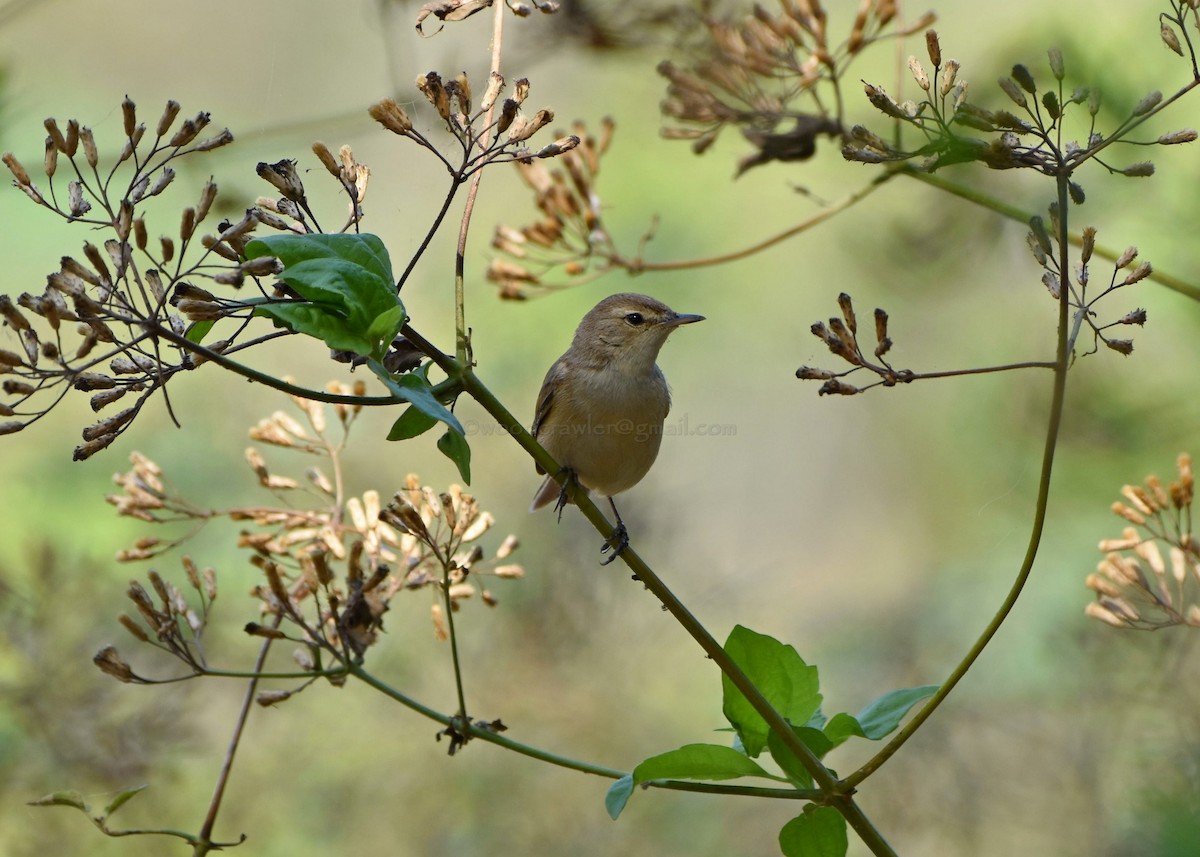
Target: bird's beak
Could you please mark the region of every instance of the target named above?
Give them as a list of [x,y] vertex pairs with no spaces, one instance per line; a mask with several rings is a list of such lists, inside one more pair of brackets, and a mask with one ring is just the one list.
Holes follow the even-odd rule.
[[675,327],[705,320],[705,316],[693,314],[676,314],[675,317],[664,322],[665,326],[671,327]]

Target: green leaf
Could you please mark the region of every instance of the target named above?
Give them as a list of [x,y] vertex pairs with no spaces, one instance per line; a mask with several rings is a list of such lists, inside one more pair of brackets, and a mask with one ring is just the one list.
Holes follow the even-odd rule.
[[460,422],[434,395],[428,382],[422,377],[414,373],[408,373],[394,377],[379,361],[372,359],[367,361],[367,365],[387,387],[394,396],[410,403],[425,414],[445,423],[460,434],[465,436],[465,432]]
[[605,804],[608,813],[613,820],[617,819],[625,807],[634,789],[634,783],[632,775],[626,775],[616,780],[606,793]]
[[246,247],[247,259],[275,255],[285,266],[279,277],[306,301],[283,300],[257,305],[255,313],[269,317],[291,330],[321,339],[332,348],[353,351],[364,356],[381,357],[405,320],[404,309],[395,290],[389,257],[383,243],[376,235],[284,235],[253,239]]
[[398,441],[416,437],[426,432],[438,423],[438,419],[428,414],[414,406],[410,405],[393,424],[387,436],[387,441]]
[[27,803],[31,806],[69,806],[80,810],[86,813],[90,813],[90,807],[78,791],[70,790],[52,793]]
[[[778,712],[791,723],[806,723],[818,711],[821,701],[817,668],[806,664],[793,647],[739,625],[733,629],[724,647],[726,651]],[[767,745],[768,728],[765,721],[727,676],[722,674],[724,715],[737,732],[749,756],[757,757]]]
[[[772,732],[768,736],[768,749],[772,757],[782,769],[790,781],[798,788],[813,788],[813,783],[810,773],[776,733]],[[835,746],[821,730],[807,727],[792,727],[795,733],[817,758],[821,758]]]
[[297,301],[287,301],[260,305],[253,310],[256,315],[270,317],[275,321],[277,326],[322,340],[332,349],[349,351],[369,357],[375,349],[375,344],[359,333],[352,325],[325,306]]
[[658,779],[687,779],[720,780],[737,778],[745,776],[756,776],[779,780],[780,778],[770,774],[746,755],[728,746],[696,743],[688,745],[648,758],[635,767],[633,774],[634,783],[639,784]]
[[871,702],[859,712],[856,719],[861,726],[865,737],[875,740],[881,739],[897,728],[901,720],[915,704],[933,695],[940,688],[936,684],[892,691]]
[[437,442],[438,449],[455,463],[461,476],[466,484],[470,485],[470,447],[463,433],[451,428]]
[[142,785],[137,787],[124,790],[117,794],[104,809],[104,816],[108,817],[115,813],[118,809],[135,796],[148,787],[148,785]]
[[189,326],[185,332],[184,337],[189,341],[196,344],[202,344],[203,340],[207,335],[215,324],[215,320],[203,320],[195,322]]
[[844,857],[848,848],[847,826],[844,818],[833,807],[822,807],[809,805],[802,814],[785,824],[779,835],[780,848],[785,857]]
[[911,688],[894,690],[872,701],[855,716],[844,713],[836,714],[824,729],[825,734],[836,747],[852,736],[878,740],[886,736],[896,729],[900,722],[913,706],[937,692],[938,685],[928,685]]

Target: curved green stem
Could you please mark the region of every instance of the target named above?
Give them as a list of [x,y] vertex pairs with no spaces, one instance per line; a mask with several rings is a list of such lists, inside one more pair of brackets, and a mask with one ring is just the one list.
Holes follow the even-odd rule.
[[[1048,507],[1051,478],[1057,443],[1061,430],[1070,354],[1069,342],[1070,336],[1069,289],[1063,286],[1059,301],[1057,347],[1049,417],[1044,444],[1033,523],[1022,564],[1006,597],[977,640],[936,693],[888,743],[865,764],[843,781],[852,788],[867,778],[902,747],[946,698],[973,665],[997,632],[1015,605],[1032,571],[1042,536]],[[1059,178],[1060,233],[1059,238],[1060,270],[1069,271],[1067,231],[1068,181],[1065,176]]]

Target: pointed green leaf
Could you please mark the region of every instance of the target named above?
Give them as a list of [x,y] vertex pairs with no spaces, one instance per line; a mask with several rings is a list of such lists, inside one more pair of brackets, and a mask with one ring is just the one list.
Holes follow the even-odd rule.
[[638,784],[658,779],[686,779],[721,780],[749,776],[758,776],[777,780],[782,779],[769,773],[747,756],[728,746],[696,743],[688,745],[648,758],[635,767],[633,774],[634,783]]
[[[790,723],[807,723],[820,707],[821,700],[817,668],[806,664],[793,647],[739,625],[733,629],[724,647],[727,652],[777,711]],[[768,728],[766,722],[728,678],[722,673],[724,715],[737,732],[748,754],[756,758],[767,745]]]
[[451,428],[438,440],[437,445],[440,451],[455,463],[461,476],[466,484],[470,485],[470,448],[464,434]]
[[892,691],[871,702],[855,716],[840,712],[831,719],[824,729],[825,736],[837,747],[851,737],[862,737],[877,741],[893,732],[910,709],[919,702],[933,695],[939,688],[935,684]]
[[613,820],[617,819],[625,807],[634,789],[634,783],[632,775],[626,775],[616,780],[606,793],[605,804],[608,813]]
[[843,712],[835,715],[824,728],[824,733],[835,747],[840,745],[851,737],[866,737],[857,719],[853,716]]
[[386,439],[390,441],[396,441],[408,439],[421,435],[430,429],[438,423],[438,418],[427,414],[415,406],[410,405],[393,424]]
[[429,384],[423,377],[415,373],[407,373],[394,377],[379,361],[372,359],[367,361],[367,365],[387,387],[394,396],[409,402],[418,409],[453,428],[460,434],[465,434],[463,427],[456,417],[435,397]]
[[[785,773],[790,781],[798,788],[813,788],[813,782],[810,773],[776,733],[771,732],[768,737],[768,749],[772,757]],[[820,730],[809,727],[794,727],[793,731],[819,760],[835,745]]]
[[204,320],[195,322],[188,327],[184,335],[185,339],[196,344],[202,344],[203,340],[207,335],[215,324],[215,320]]
[[788,822],[781,830],[779,836],[780,848],[785,857],[844,857],[848,848],[847,826],[844,818],[834,808],[809,805],[801,815]]
[[80,810],[86,813],[90,813],[90,808],[80,792],[73,790],[52,793],[27,803],[31,806],[69,806]]
[[856,718],[862,729],[865,737],[875,740],[881,739],[897,728],[901,720],[915,704],[933,695],[940,687],[936,685],[928,685],[912,688],[900,689],[887,693],[870,703],[859,712]]
[[108,817],[115,813],[118,809],[135,796],[148,787],[148,785],[142,785],[137,787],[124,790],[117,794],[104,809],[104,816]]
[[353,351],[364,356],[381,356],[405,320],[403,307],[396,292],[386,248],[376,235],[285,235],[254,239],[246,247],[247,259],[275,255],[285,266],[278,278],[288,284],[304,301],[282,300],[259,305],[255,311],[296,332],[320,338],[332,348]]

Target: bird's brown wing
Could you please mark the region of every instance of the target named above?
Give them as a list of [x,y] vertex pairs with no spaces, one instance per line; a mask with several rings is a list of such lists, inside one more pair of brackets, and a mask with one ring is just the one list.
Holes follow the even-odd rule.
[[[540,391],[536,405],[534,420],[531,429],[532,436],[536,439],[552,410],[555,398],[555,390],[564,379],[567,373],[566,369],[561,360],[554,363],[548,371]],[[539,474],[546,472],[539,464],[536,469]]]

